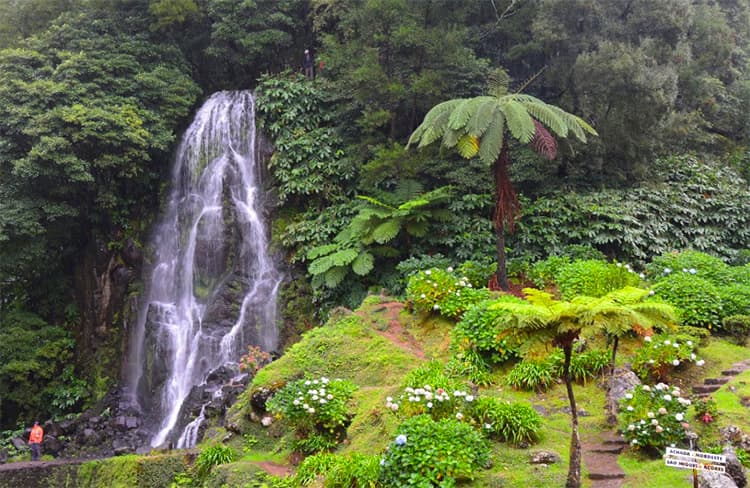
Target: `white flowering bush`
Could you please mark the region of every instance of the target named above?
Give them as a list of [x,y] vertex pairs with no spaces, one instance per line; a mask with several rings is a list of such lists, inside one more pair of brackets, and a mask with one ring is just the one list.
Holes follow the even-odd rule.
[[637,352],[632,364],[633,371],[644,381],[658,382],[663,381],[668,381],[670,373],[687,364],[693,363],[698,366],[702,366],[706,362],[697,356],[697,339],[683,334],[661,334],[652,337],[646,335],[643,345]]
[[458,389],[451,391],[441,387],[433,387],[428,384],[418,388],[406,387],[403,393],[396,399],[387,396],[385,405],[386,409],[400,416],[409,417],[425,414],[430,416],[434,421],[446,418],[453,418],[460,421],[465,419],[470,421],[472,405],[476,398],[471,393]]
[[651,451],[662,452],[667,446],[683,444],[687,438],[686,434],[690,426],[687,420],[687,410],[691,403],[689,399],[683,397],[679,388],[670,386],[664,383],[659,383],[653,386],[645,385],[639,385],[622,400],[620,406],[620,427],[624,438],[632,447]]
[[346,426],[350,423],[351,399],[357,387],[351,381],[321,377],[316,379],[302,379],[289,383],[276,393],[267,403],[268,410],[292,425],[293,425],[300,440],[296,446],[299,450],[310,453],[334,447],[344,437]]
[[452,268],[443,269],[437,268],[426,269],[409,278],[406,290],[407,299],[411,302],[416,310],[425,313],[435,312],[449,318],[456,319],[472,306],[477,303],[490,297],[490,291],[485,288],[474,288],[468,277],[455,275]]

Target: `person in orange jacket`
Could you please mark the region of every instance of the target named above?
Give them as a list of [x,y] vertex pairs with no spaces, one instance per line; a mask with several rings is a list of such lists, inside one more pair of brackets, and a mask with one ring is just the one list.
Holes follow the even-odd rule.
[[31,461],[38,461],[40,457],[40,449],[44,434],[42,427],[40,426],[38,422],[34,422],[34,425],[31,430],[29,437],[29,444],[31,451]]

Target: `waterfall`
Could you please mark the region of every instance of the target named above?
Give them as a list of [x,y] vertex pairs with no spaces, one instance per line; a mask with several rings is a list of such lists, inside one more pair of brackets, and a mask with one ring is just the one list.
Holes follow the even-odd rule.
[[146,285],[140,304],[136,326],[131,336],[125,394],[143,413],[147,424],[155,434],[151,440],[152,447],[171,439],[190,448],[196,441],[196,434],[204,412],[186,427],[181,421],[183,404],[193,388],[204,383],[210,372],[228,363],[236,363],[249,344],[255,344],[267,351],[276,349],[278,338],[276,323],[276,298],[281,276],[269,254],[267,229],[263,218],[262,174],[255,128],[254,99],[249,91],[215,93],[203,104],[183,137],[176,156],[172,177],[172,187],[165,213],[155,228],[150,245],[153,255],[144,280]]

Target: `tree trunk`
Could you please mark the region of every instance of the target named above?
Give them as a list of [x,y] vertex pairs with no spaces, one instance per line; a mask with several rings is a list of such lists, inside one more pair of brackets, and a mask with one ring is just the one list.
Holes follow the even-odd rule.
[[507,275],[507,270],[505,248],[505,236],[503,228],[496,228],[496,243],[497,265],[496,278],[497,276],[497,283],[500,289],[504,291],[509,291],[509,285]]
[[494,165],[493,172],[496,190],[495,210],[493,220],[496,232],[496,240],[497,266],[496,277],[499,288],[505,291],[509,290],[505,249],[505,233],[506,225],[509,232],[513,233],[515,219],[519,211],[519,206],[517,196],[514,190],[508,173],[509,155],[507,141],[504,141],[501,151]]
[[578,417],[576,404],[569,370],[572,352],[572,343],[563,346],[564,356],[564,378],[571,411],[571,424],[572,428],[571,437],[569,461],[569,469],[565,488],[580,488],[581,484],[581,445],[578,430]]
[[613,347],[611,361],[610,378],[614,377],[614,373],[616,364],[616,357],[619,341],[619,336],[614,336]]

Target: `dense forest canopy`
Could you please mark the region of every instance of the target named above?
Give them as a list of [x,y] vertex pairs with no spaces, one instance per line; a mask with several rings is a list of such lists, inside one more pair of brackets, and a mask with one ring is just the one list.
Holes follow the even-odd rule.
[[[599,132],[584,145],[562,138],[556,159],[547,162],[522,144],[513,143],[511,173],[525,209],[508,243],[510,260],[521,263],[585,243],[617,259],[639,262],[677,248],[694,247],[732,261],[750,246],[750,149],[750,1],[739,0],[0,0],[0,397],[25,413],[54,413],[37,383],[53,381],[79,401],[85,398],[79,379],[65,365],[73,356],[79,376],[91,375],[79,367],[92,354],[89,334],[104,321],[117,332],[123,329],[119,315],[93,313],[92,267],[104,256],[144,242],[160,203],[172,153],[193,109],[211,92],[226,89],[258,89],[261,124],[277,149],[269,164],[276,201],[273,238],[293,269],[286,300],[312,300],[327,305],[356,303],[371,286],[400,292],[405,274],[423,265],[469,259],[490,264],[496,251],[491,218],[494,186],[485,164],[436,147],[418,151],[405,149],[406,141],[431,107],[444,100],[486,95],[490,79],[512,92],[527,93],[581,117]],[[21,332],[50,347],[30,351],[13,347],[6,337]],[[299,76],[304,48],[315,54],[315,81]],[[117,355],[117,341],[108,341],[106,350]],[[58,412],[76,404],[56,401]]]

